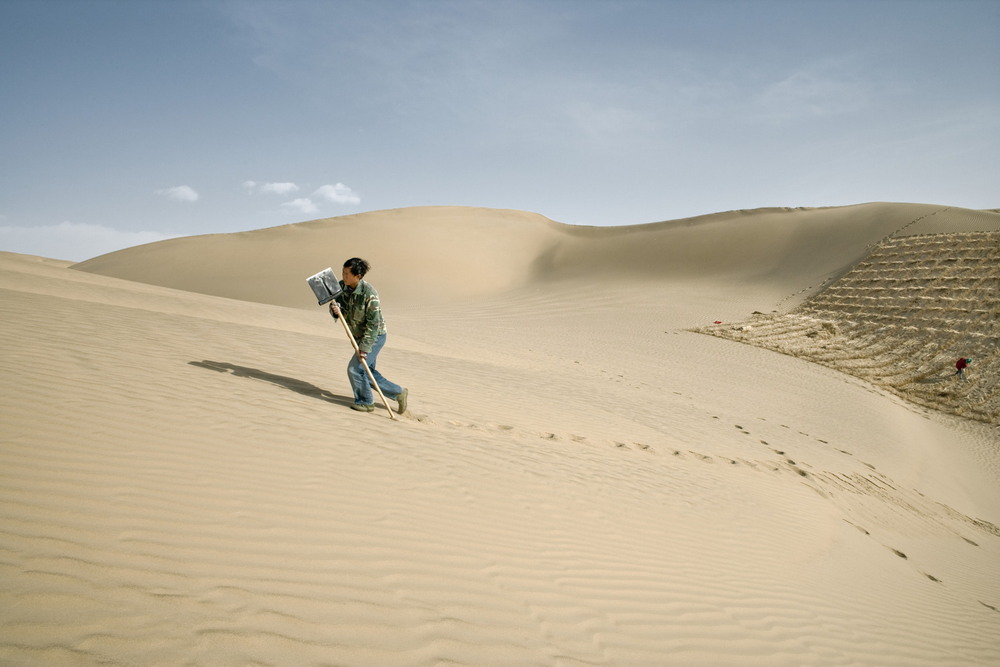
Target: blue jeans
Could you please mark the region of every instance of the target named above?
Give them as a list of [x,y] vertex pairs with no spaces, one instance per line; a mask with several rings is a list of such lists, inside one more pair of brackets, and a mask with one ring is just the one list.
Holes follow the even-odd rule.
[[[348,366],[348,377],[353,390],[355,403],[359,404],[370,405],[374,403],[371,381],[356,353],[351,359]],[[386,334],[381,334],[376,340],[366,359],[368,366],[380,389],[387,399],[395,399],[403,392],[402,387],[390,381],[380,374],[376,369],[377,358],[386,341]]]

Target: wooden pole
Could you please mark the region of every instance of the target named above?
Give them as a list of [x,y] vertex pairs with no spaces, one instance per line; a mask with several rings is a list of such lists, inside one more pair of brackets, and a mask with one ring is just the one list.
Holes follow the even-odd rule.
[[343,315],[335,319],[340,320],[357,355],[367,374],[370,379],[372,384],[381,398],[384,405],[388,412],[391,419],[395,420],[396,418],[388,404],[387,400],[377,383],[371,370],[367,364],[365,359],[360,356],[360,349]]

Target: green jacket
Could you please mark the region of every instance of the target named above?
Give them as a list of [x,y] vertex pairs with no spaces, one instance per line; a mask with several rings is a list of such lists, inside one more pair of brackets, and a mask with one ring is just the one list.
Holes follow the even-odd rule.
[[363,279],[355,289],[344,286],[344,281],[340,281],[342,292],[335,298],[359,347],[364,353],[370,353],[373,346],[378,336],[388,332],[382,315],[379,296],[375,288]]

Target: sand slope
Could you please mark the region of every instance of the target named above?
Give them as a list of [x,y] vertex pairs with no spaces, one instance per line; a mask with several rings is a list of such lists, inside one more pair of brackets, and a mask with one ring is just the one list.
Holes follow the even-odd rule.
[[[528,214],[495,212],[503,242],[477,227],[451,245],[403,243],[415,218],[443,239],[464,224],[461,208],[440,223],[426,210],[385,214],[361,251],[316,252],[336,221],[143,247],[92,260],[123,274],[191,282],[180,290],[77,270],[50,260],[0,253],[0,476],[1,662],[17,664],[394,664],[959,665],[1000,663],[1000,507],[998,429],[919,408],[860,380],[800,359],[688,331],[691,326],[800,301],[865,256],[865,247],[939,207],[875,205],[837,210],[743,212],[614,231],[570,229]],[[411,413],[399,421],[351,412],[344,369],[350,344],[310,297],[303,277],[346,254],[374,255],[372,281],[382,290],[391,333],[381,369],[412,390]],[[424,267],[432,250],[453,267],[476,258],[483,268],[434,285],[453,301],[429,299],[392,266]],[[288,283],[295,296],[273,293],[269,305],[207,294],[232,279],[231,290],[263,275]],[[962,211],[923,218],[952,232],[996,219]],[[191,261],[173,272],[160,268],[175,252]],[[749,222],[772,236],[752,247]],[[858,238],[841,239],[837,225],[855,225]]]

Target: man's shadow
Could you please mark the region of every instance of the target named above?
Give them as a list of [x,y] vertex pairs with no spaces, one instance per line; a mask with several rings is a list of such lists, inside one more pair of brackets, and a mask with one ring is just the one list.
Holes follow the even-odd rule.
[[240,366],[228,363],[206,360],[202,361],[192,361],[188,364],[222,373],[231,373],[238,377],[246,377],[264,381],[283,388],[291,390],[302,395],[338,404],[350,406],[353,402],[353,398],[334,394],[326,390],[304,381],[289,377],[269,373],[258,369]]

